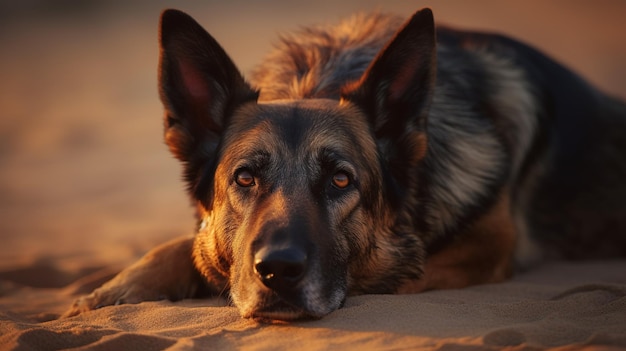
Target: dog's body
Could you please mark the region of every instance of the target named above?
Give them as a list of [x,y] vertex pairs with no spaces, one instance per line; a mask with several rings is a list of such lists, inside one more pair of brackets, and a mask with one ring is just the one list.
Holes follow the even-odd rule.
[[90,295],[78,301],[68,315],[103,305],[166,298],[173,299],[228,292],[244,317],[279,319],[320,317],[338,308],[349,294],[414,292],[502,281],[515,269],[546,257],[583,258],[625,255],[626,244],[626,106],[598,92],[568,70],[529,47],[505,37],[439,28],[435,31],[430,10],[422,10],[403,26],[400,18],[384,15],[358,16],[333,28],[310,28],[285,39],[252,76],[252,87],[248,85],[221,47],[190,16],[169,10],[162,16],[160,80],[161,96],[166,111],[165,138],[172,152],[183,162],[190,193],[198,205],[201,226],[196,237],[179,239],[156,250]]

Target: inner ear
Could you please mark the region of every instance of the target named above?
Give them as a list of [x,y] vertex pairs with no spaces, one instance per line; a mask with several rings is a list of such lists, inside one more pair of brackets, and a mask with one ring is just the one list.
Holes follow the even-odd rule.
[[186,90],[183,94],[188,114],[196,117],[185,122],[193,126],[193,128],[215,133],[221,132],[223,128],[227,111],[220,111],[221,105],[226,103],[226,101],[220,101],[230,98],[226,96],[221,96],[216,92],[214,95],[211,90],[211,81],[207,80],[207,75],[200,70],[198,66],[189,59],[185,57],[179,57],[177,60],[177,68],[180,75],[181,85],[181,89]]
[[196,102],[203,102],[207,103],[212,100],[208,84],[206,80],[202,78],[201,72],[198,71],[188,60],[181,58],[178,63],[178,67],[184,84],[191,99]]
[[[413,80],[419,73],[420,60],[414,59],[416,60],[410,60],[399,67],[393,78],[389,87],[389,91],[388,96],[390,104],[399,103],[403,97],[415,82]],[[419,80],[428,79],[428,77],[423,77]],[[430,72],[425,72],[423,73],[427,74]]]

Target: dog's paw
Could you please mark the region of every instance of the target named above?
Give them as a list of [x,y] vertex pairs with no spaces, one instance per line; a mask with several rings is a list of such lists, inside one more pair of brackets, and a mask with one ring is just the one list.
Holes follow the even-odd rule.
[[78,298],[74,301],[72,305],[60,318],[65,318],[75,316],[81,313],[92,310],[109,305],[114,305],[117,301],[111,297],[105,294],[101,294],[98,289],[88,295],[82,296]]
[[90,295],[82,296],[75,300],[71,307],[62,315],[62,318],[71,317],[87,311],[98,309],[107,306],[126,304],[134,304],[146,301],[155,301],[169,299],[166,295],[154,291],[133,287],[116,286],[112,287],[104,286],[95,290]]
[[205,281],[195,268],[191,254],[194,236],[186,236],[171,241],[156,248],[147,253],[142,259],[122,271],[111,280],[95,290],[91,294],[78,298],[61,317],[70,317],[88,311],[107,306],[125,304],[133,304],[145,301],[169,300],[174,301],[195,296],[199,287],[207,285]]

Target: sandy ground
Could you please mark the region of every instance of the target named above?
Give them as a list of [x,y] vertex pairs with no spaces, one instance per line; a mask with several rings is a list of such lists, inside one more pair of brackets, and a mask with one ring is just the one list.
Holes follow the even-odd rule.
[[[157,95],[156,80],[158,15],[165,7],[177,7],[190,13],[216,37],[243,71],[247,72],[269,49],[277,33],[311,23],[332,22],[349,13],[373,9],[408,14],[424,6],[433,8],[437,21],[461,27],[505,33],[530,43],[572,68],[606,92],[626,99],[626,2],[620,0],[490,1],[318,1],[314,2],[280,1],[199,1],[179,2],[157,1],[115,2],[49,1],[26,0],[18,2],[1,1],[0,8],[0,276],[4,310],[10,315],[29,323],[51,319],[63,310],[58,304],[72,301],[58,290],[46,294],[49,289],[66,287],[78,277],[105,267],[122,267],[156,244],[193,230],[193,211],[185,195],[178,164],[169,154],[162,140],[161,107]],[[28,309],[13,299],[26,294],[22,287],[29,287],[30,304]],[[619,264],[609,269],[624,269]],[[626,283],[612,278],[611,283]]]

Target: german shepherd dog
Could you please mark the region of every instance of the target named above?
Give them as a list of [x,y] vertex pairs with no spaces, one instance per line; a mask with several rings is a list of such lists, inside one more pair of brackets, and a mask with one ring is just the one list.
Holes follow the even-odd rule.
[[378,14],[356,16],[336,26],[307,28],[284,38],[247,82],[220,45],[191,17],[174,9],[163,12],[160,25],[160,96],[165,108],[165,140],[172,153],[182,162],[189,193],[198,207],[198,234],[173,241],[155,249],[88,296],[78,299],[66,316],[107,305],[227,294],[242,316],[262,320],[287,320],[321,317],[341,307],[348,295],[377,293],[409,293],[504,281],[516,269],[546,258],[598,258],[626,255],[626,105],[593,88],[573,73],[532,48],[504,36],[435,28],[432,11],[424,8],[405,22],[394,16]]

